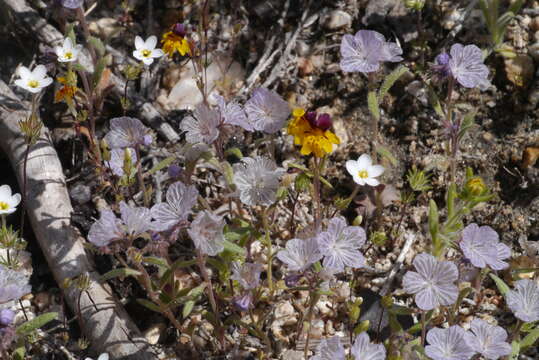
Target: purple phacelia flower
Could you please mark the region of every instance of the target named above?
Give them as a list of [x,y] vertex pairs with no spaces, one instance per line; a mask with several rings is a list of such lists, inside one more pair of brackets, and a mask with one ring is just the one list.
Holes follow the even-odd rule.
[[339,336],[334,336],[328,339],[324,339],[317,345],[316,355],[310,358],[310,360],[345,360],[345,351]]
[[470,347],[476,352],[481,354],[485,358],[489,360],[495,360],[508,355],[511,353],[511,345],[506,342],[508,335],[506,331],[502,327],[498,326],[492,325],[481,319],[473,319],[471,325],[471,330],[467,333],[467,337],[465,339]]
[[454,44],[450,50],[450,58],[448,64],[451,74],[461,85],[467,88],[472,88],[481,86],[487,82],[489,73],[488,67],[484,63],[482,50],[474,45],[469,45],[465,46],[461,44]]
[[148,142],[149,129],[138,119],[124,116],[125,117],[121,117],[110,119],[110,131],[105,135],[105,140],[111,149],[120,148],[129,148],[127,147],[135,148],[138,146],[147,144]]
[[240,200],[245,204],[251,206],[259,205],[266,206],[272,205],[276,200],[276,195],[280,182],[280,178],[286,171],[282,168],[278,167],[273,160],[265,157],[258,156],[253,158],[248,157],[244,157],[240,163],[234,165],[234,174],[233,179],[234,183],[238,189]]
[[211,256],[215,256],[224,250],[224,236],[223,231],[225,224],[225,222],[223,218],[208,211],[203,211],[198,213],[194,220],[192,222],[190,227],[187,231],[193,242],[197,250],[204,254]]
[[343,72],[359,72],[368,73],[378,71],[382,62],[397,62],[402,61],[402,50],[397,43],[390,42],[386,42],[385,37],[381,34],[375,31],[365,30],[360,30],[353,36],[349,34],[344,35],[340,47],[341,57],[340,66]]
[[425,348],[425,354],[434,360],[469,360],[476,353],[468,344],[466,340],[468,335],[464,329],[457,325],[455,325],[446,329],[434,328],[428,331],[426,338],[428,344]]
[[10,301],[14,301],[18,300],[23,296],[31,292],[31,287],[28,278],[22,274],[22,273],[0,265],[0,304],[6,303]]
[[179,224],[186,221],[197,201],[198,191],[195,186],[191,185],[188,186],[179,181],[169,186],[166,195],[166,202],[156,204],[151,209],[152,216],[155,220],[152,225],[153,229],[156,231],[166,231]]
[[247,114],[249,122],[250,122],[255,130],[271,134],[278,132],[284,125],[290,114],[290,108],[287,102],[280,97],[276,92],[263,88],[257,88],[252,93],[252,97],[245,103],[245,111]]
[[439,76],[439,77],[443,78],[447,77],[451,75],[451,71],[449,65],[450,55],[444,52],[440,54],[435,58],[435,63],[433,67],[433,69]]
[[180,177],[182,173],[182,169],[179,165],[173,164],[169,166],[167,170],[169,177],[174,179]]
[[0,309],[0,328],[8,326],[12,324],[15,316],[15,313],[10,309]]
[[205,104],[201,103],[195,107],[192,116],[188,116],[181,121],[180,129],[186,133],[186,141],[191,144],[204,143],[209,145],[213,143],[219,136],[220,115],[218,111],[211,109]]
[[515,289],[509,291],[506,295],[506,301],[508,306],[513,312],[517,318],[525,322],[539,321],[539,285],[533,280],[526,279],[524,280],[520,280],[515,283]]
[[124,175],[124,166],[127,155],[130,157],[130,160],[133,165],[137,162],[137,158],[135,150],[131,148],[127,148],[123,149],[121,148],[111,149],[110,156],[110,161],[106,161],[104,164],[110,168],[113,174],[120,177]]
[[255,288],[259,286],[260,280],[260,275],[263,269],[262,265],[258,263],[247,263],[241,264],[237,261],[233,262],[231,267],[232,271],[232,276],[231,274],[230,279],[238,281],[242,288],[246,290],[250,290]]
[[150,209],[143,207],[132,207],[128,205],[123,200],[120,204],[120,209],[121,217],[126,235],[133,239],[137,238],[151,229],[153,225],[151,221],[151,213]]
[[245,292],[244,294],[234,297],[232,302],[233,302],[234,307],[240,311],[246,311],[251,307],[252,303],[252,296],[251,292]]
[[321,259],[323,255],[322,255],[316,237],[304,240],[300,239],[292,239],[287,241],[285,248],[277,253],[277,258],[288,266],[289,271],[295,271],[302,272],[308,268],[317,261]]
[[499,242],[499,237],[496,231],[488,226],[483,226],[479,227],[477,224],[473,223],[464,228],[462,234],[462,238],[459,245],[465,256],[475,267],[482,268],[488,266],[495,270],[501,270],[507,268],[508,264],[502,260],[509,258],[511,253],[509,247]]
[[99,220],[94,223],[91,227],[88,234],[88,240],[97,247],[104,247],[109,245],[112,241],[119,240],[125,237],[125,233],[123,229],[121,220],[117,218],[113,211],[109,210],[102,210],[100,216]]
[[408,293],[415,294],[415,301],[419,308],[423,310],[431,310],[441,305],[451,305],[457,300],[458,294],[458,287],[454,284],[458,277],[458,270],[455,264],[449,261],[438,261],[433,255],[422,253],[415,257],[413,262],[416,272],[412,271],[408,271],[404,276],[403,281],[404,290]]
[[375,344],[370,342],[370,339],[367,333],[363,332],[357,336],[351,349],[351,352],[355,360],[386,360],[386,352],[385,348],[383,344]]
[[364,244],[366,240],[366,236],[365,232],[361,227],[355,226],[348,226],[344,217],[337,217],[330,220],[327,231],[321,233],[316,237],[321,251],[324,256],[323,265],[326,268],[335,270],[335,272],[339,272],[343,271],[345,266],[353,268],[359,268],[365,266],[365,259],[363,255],[359,250]]
[[253,125],[248,121],[247,116],[244,110],[240,104],[234,101],[226,102],[222,96],[216,94],[214,97],[219,111],[221,115],[221,120],[223,124],[233,125],[238,126],[250,132],[254,131]]
[[61,0],[61,2],[62,6],[63,6],[70,9],[77,9],[81,7],[84,3],[84,0]]

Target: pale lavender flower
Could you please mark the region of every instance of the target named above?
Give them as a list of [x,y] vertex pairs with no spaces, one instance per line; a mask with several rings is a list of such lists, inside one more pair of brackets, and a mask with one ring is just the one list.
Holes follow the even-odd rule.
[[218,111],[211,109],[205,104],[201,103],[194,108],[193,116],[189,116],[183,119],[180,125],[180,129],[186,133],[186,141],[191,144],[204,143],[209,145],[213,143],[219,136],[220,115]]
[[197,202],[198,192],[195,186],[191,185],[188,186],[179,181],[169,186],[166,195],[166,202],[156,204],[151,209],[152,217],[156,220],[153,224],[153,229],[156,231],[166,231],[179,224],[186,221],[191,213],[192,209]]
[[110,130],[104,138],[110,149],[121,148],[129,148],[127,147],[135,148],[140,145],[149,145],[151,142],[151,137],[149,134],[149,130],[139,119],[123,116],[125,117],[121,117],[110,119]]
[[300,239],[292,239],[287,241],[285,248],[277,253],[277,258],[288,266],[288,270],[302,272],[308,268],[317,261],[321,259],[323,255],[321,253],[316,237],[304,240]]
[[469,45],[465,46],[457,43],[451,47],[450,52],[451,57],[449,60],[448,65],[452,76],[463,86],[467,88],[472,88],[483,85],[488,79],[489,72],[488,68],[484,63],[482,50],[474,45]]
[[224,250],[224,238],[223,229],[225,225],[225,222],[223,218],[208,211],[203,211],[198,213],[194,220],[193,220],[189,229],[187,230],[189,235],[194,243],[196,249],[209,256],[215,256]]
[[110,151],[110,161],[106,161],[105,164],[112,170],[113,174],[120,177],[124,175],[124,165],[126,156],[129,156],[133,165],[137,162],[137,158],[136,151],[131,148],[124,148],[126,149],[119,148],[115,148]]
[[241,127],[247,131],[255,131],[253,125],[248,121],[247,116],[244,110],[238,102],[232,101],[226,103],[225,98],[217,94],[213,96],[215,100],[221,115],[221,118],[224,124],[234,125]]
[[132,207],[128,205],[123,200],[120,204],[120,211],[121,217],[124,227],[125,232],[132,240],[140,236],[152,228],[151,215],[150,209],[143,207]]
[[77,9],[81,7],[83,5],[84,1],[85,0],[61,0],[62,5],[67,8],[72,9]]
[[345,351],[339,336],[334,336],[328,339],[324,339],[317,345],[316,355],[310,358],[310,360],[345,360]]
[[445,306],[453,304],[457,300],[458,294],[458,288],[454,283],[458,278],[458,271],[456,266],[453,262],[447,261],[439,261],[432,255],[425,253],[421,253],[415,257],[413,264],[417,271],[409,271],[404,275],[403,282],[404,290],[408,293],[415,294],[415,301],[419,308],[423,310],[431,310],[441,305]]
[[251,292],[246,292],[242,294],[235,297],[234,297],[232,301],[234,306],[240,311],[246,311],[251,307],[252,303],[252,296]]
[[22,274],[22,273],[0,265],[0,304],[15,300],[19,300],[23,296],[31,292],[31,287],[28,278]]
[[506,301],[508,306],[513,312],[517,318],[525,322],[539,321],[539,288],[537,283],[532,280],[526,279],[524,280],[520,280],[515,283],[515,289],[509,291],[506,295]]
[[88,239],[90,242],[98,247],[103,247],[109,245],[113,241],[125,238],[125,233],[122,226],[122,221],[116,217],[113,211],[109,210],[101,210],[100,219],[92,225],[88,233]]
[[479,227],[477,224],[473,223],[464,228],[462,234],[462,239],[459,245],[465,256],[475,267],[482,268],[488,266],[495,270],[501,270],[509,266],[502,260],[510,257],[510,248],[499,242],[499,237],[496,231],[488,226],[483,226]]
[[495,360],[499,358],[511,354],[511,345],[506,342],[508,335],[506,331],[502,327],[489,324],[489,323],[481,319],[475,318],[471,323],[471,330],[465,339],[470,347],[476,352],[481,354],[485,358],[491,360]]
[[262,131],[266,133],[271,134],[278,132],[284,125],[290,114],[290,108],[287,102],[280,97],[276,92],[263,88],[258,88],[253,91],[251,98],[246,102],[245,107],[249,122],[250,122],[255,130]]
[[260,275],[263,269],[262,265],[258,263],[247,263],[241,264],[236,261],[232,263],[232,274],[230,277],[231,280],[235,280],[239,282],[243,289],[248,290],[258,287],[260,280]]
[[335,270],[335,272],[339,272],[343,271],[345,266],[353,268],[359,268],[365,266],[365,259],[363,255],[359,250],[366,240],[366,236],[365,232],[361,227],[355,226],[348,226],[344,217],[336,217],[330,220],[327,231],[321,233],[316,237],[321,251],[324,256],[323,263],[323,267]]
[[370,342],[370,339],[367,333],[363,332],[357,336],[351,349],[351,352],[355,360],[386,360],[386,352],[385,348],[383,344],[375,344]]
[[344,35],[340,46],[341,58],[340,66],[343,72],[359,72],[368,73],[377,71],[379,69],[381,62],[398,62],[402,60],[402,50],[398,44],[391,42],[386,42],[385,37],[381,34],[375,31],[365,30],[360,30],[354,36],[349,34]]
[[428,331],[426,338],[428,344],[425,348],[425,354],[434,360],[469,360],[476,352],[470,347],[466,341],[467,334],[465,330],[458,325],[454,325],[446,329],[434,328]]
[[276,192],[279,186],[279,178],[284,174],[285,170],[279,167],[269,158],[257,156],[256,158],[244,157],[241,163],[234,165],[234,173],[233,180],[239,191],[240,200],[245,204],[251,206],[259,205],[268,206],[272,205],[276,200]]
[[15,317],[15,313],[10,309],[0,309],[0,328],[3,327],[8,326],[12,324]]

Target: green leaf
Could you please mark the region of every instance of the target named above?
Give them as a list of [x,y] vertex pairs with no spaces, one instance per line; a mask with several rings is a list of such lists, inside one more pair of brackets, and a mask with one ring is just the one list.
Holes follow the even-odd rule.
[[395,166],[398,164],[398,160],[394,157],[390,150],[385,147],[381,146],[378,146],[376,149],[377,153],[384,158],[385,158],[390,161],[393,166]]
[[401,76],[403,76],[407,71],[408,73],[408,69],[405,65],[400,65],[387,76],[383,82],[380,88],[378,96],[379,100],[382,100],[387,94],[391,88]]
[[30,334],[33,331],[45,325],[51,321],[57,319],[58,313],[54,312],[50,312],[38,316],[35,318],[24,323],[18,327],[17,326],[16,333],[21,336]]
[[110,271],[101,276],[100,281],[105,282],[114,278],[120,277],[137,276],[141,275],[142,274],[138,271],[130,268],[118,268]]
[[96,53],[99,57],[103,57],[105,55],[106,51],[105,46],[102,41],[98,38],[91,36],[88,39],[88,43],[95,49]]
[[438,209],[436,204],[432,198],[429,202],[429,210],[428,217],[429,231],[433,242],[434,254],[436,257],[440,256],[443,249],[442,242],[439,236],[439,218]]
[[141,298],[137,298],[136,301],[143,306],[153,311],[158,313],[162,313],[162,312],[158,305],[157,305],[150,301],[146,299]]
[[514,14],[515,15],[519,12],[522,7],[524,3],[524,0],[517,0],[513,2],[508,9],[508,12],[510,12]]
[[428,86],[428,99],[435,112],[440,118],[444,118],[445,116],[440,100],[434,89],[430,86]]
[[463,117],[459,132],[458,137],[459,140],[463,138],[467,131],[475,125],[474,120],[475,116],[477,112],[473,110],[469,112]]
[[521,340],[520,345],[520,349],[525,349],[529,347],[534,345],[535,343],[539,338],[539,326],[538,326],[533,330]]
[[375,92],[371,90],[368,94],[368,107],[371,114],[377,122],[380,118],[379,100]]
[[226,250],[235,253],[245,256],[246,252],[244,248],[241,247],[236,244],[229,241],[230,240],[225,239],[224,242],[224,250]]
[[[314,178],[314,174],[307,168],[306,167],[299,164],[293,163],[289,163],[288,166],[294,168],[300,169],[300,170],[304,171],[304,174],[310,178]],[[320,176],[320,182],[325,185],[331,189],[333,189],[333,186],[324,178]]]
[[13,360],[24,360],[25,358],[25,349],[24,345],[17,348],[13,351],[12,356]]
[[520,345],[518,341],[514,340],[511,344],[511,352],[508,358],[510,360],[518,360],[518,356],[520,352]]
[[495,275],[493,274],[489,274],[489,275],[496,284],[497,287],[501,294],[505,296],[510,289],[508,285],[501,279]]
[[155,265],[159,267],[167,268],[168,270],[169,266],[166,260],[162,258],[158,257],[148,256],[149,257],[144,257],[142,260],[144,263],[149,264]]
[[157,164],[151,169],[146,173],[148,174],[154,174],[163,169],[166,167],[170,166],[176,159],[176,157],[170,156],[172,157],[168,157],[161,161]]
[[193,309],[195,304],[195,301],[191,300],[187,300],[189,301],[185,302],[182,312],[182,316],[183,318],[187,318],[189,316]]
[[243,157],[243,155],[241,151],[238,147],[233,147],[231,148],[230,148],[225,151],[225,155],[227,156],[231,156],[232,155],[236,157],[241,160]]
[[455,200],[458,196],[456,185],[455,183],[450,184],[450,185],[448,189],[447,198],[448,218],[452,218],[454,215],[455,209],[454,211],[455,205]]
[[106,66],[106,58],[102,57],[97,62],[96,67],[95,65],[92,81],[94,89],[97,86],[101,79],[101,77]]

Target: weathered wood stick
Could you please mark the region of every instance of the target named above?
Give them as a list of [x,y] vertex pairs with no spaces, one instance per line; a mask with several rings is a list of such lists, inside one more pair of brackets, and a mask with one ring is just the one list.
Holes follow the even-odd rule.
[[[60,45],[64,37],[57,29],[40,16],[38,12],[28,5],[25,0],[1,0],[7,7],[13,15],[14,20],[20,28],[35,35],[40,42],[52,47]],[[128,91],[129,96],[135,107],[142,109],[141,114],[141,118],[168,141],[175,142],[179,141],[180,137],[170,124],[166,123],[156,108],[139,94],[131,90],[132,86]],[[123,96],[125,84],[125,80],[117,75],[111,74],[111,83],[114,84],[114,91],[119,97]],[[91,67],[92,62],[90,57],[85,52],[81,52],[79,59],[80,63],[88,68]]]
[[[27,193],[25,207],[36,237],[57,282],[61,288],[65,280],[88,274],[90,279],[90,289],[79,298],[80,291],[73,287],[63,290],[66,301],[76,315],[80,304],[81,316],[80,323],[83,333],[91,342],[91,346],[97,353],[108,352],[112,359],[148,360],[157,358],[151,353],[148,344],[119,302],[115,298],[109,286],[99,282],[99,275],[92,267],[83,248],[83,239],[71,223],[71,215],[73,211],[61,165],[56,152],[51,142],[48,130],[44,127],[38,142],[30,148],[27,166]],[[4,82],[0,81],[0,147],[8,157],[16,173],[20,184],[22,184],[26,145],[18,124],[20,120],[26,119],[30,114],[28,103],[20,101]],[[95,301],[98,311],[94,306]]]

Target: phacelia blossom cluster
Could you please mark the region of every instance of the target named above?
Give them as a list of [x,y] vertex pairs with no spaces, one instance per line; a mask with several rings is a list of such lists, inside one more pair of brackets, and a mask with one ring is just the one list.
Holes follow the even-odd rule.
[[481,319],[474,319],[471,323],[470,329],[465,339],[468,345],[477,353],[481,354],[485,359],[494,360],[498,359],[511,353],[511,345],[507,342],[508,334],[502,327],[489,324],[489,323]]
[[225,222],[223,218],[208,211],[201,211],[196,216],[191,225],[187,231],[193,242],[197,250],[206,255],[211,256],[215,256],[224,250],[224,235],[223,231],[225,224]]
[[308,112],[306,113],[304,109],[298,108],[293,111],[293,118],[288,125],[287,132],[294,137],[294,144],[302,147],[300,151],[302,155],[308,155],[312,153],[316,157],[320,158],[333,151],[333,145],[340,145],[340,140],[330,129],[332,125],[330,114],[318,114],[315,112]]
[[151,144],[152,140],[149,129],[138,119],[124,116],[125,117],[121,117],[110,119],[110,129],[104,138],[108,145],[111,149],[120,148],[122,149],[127,148],[135,148],[142,145],[147,145]]
[[[367,333],[363,332],[356,337],[352,346],[351,351],[354,360],[386,360],[386,351],[384,345],[372,343]],[[318,346],[315,355],[309,359],[311,360],[345,360],[346,357],[345,350],[338,336],[335,336],[331,338],[322,340]]]
[[279,179],[286,171],[282,168],[278,168],[274,161],[264,157],[258,156],[253,158],[249,157],[244,157],[240,163],[234,165],[234,175],[233,179],[234,183],[238,189],[240,200],[245,204],[251,206],[259,205],[266,206],[272,205],[276,200],[276,193],[280,183]]
[[474,45],[463,45],[458,43],[451,46],[450,54],[444,53],[437,56],[435,61],[434,70],[443,77],[446,76],[451,76],[456,79],[458,83],[464,87],[469,88],[481,87],[488,83],[488,78],[489,72],[488,68],[484,63],[482,50]]
[[166,195],[166,202],[155,204],[151,209],[151,215],[155,220],[152,226],[155,231],[166,231],[187,221],[188,217],[191,213],[193,207],[197,204],[198,191],[194,185],[186,185],[179,181],[169,186]]
[[381,63],[386,62],[397,62],[402,61],[402,50],[397,43],[387,42],[384,36],[376,31],[366,30],[360,30],[354,35],[347,34],[343,36],[340,48],[341,56],[340,68],[345,72],[356,72],[369,73],[377,71],[380,67]]
[[449,261],[440,261],[430,254],[422,253],[415,257],[413,264],[417,271],[409,271],[404,275],[403,282],[404,291],[415,295],[415,301],[418,307],[423,310],[431,310],[436,308],[441,305],[445,306],[453,304],[457,300],[458,294],[458,289],[455,283],[458,278],[458,270],[455,264]]
[[464,329],[457,324],[446,329],[437,328],[433,328],[427,332],[426,341],[427,339],[428,344],[425,348],[425,352],[428,357],[434,360],[460,360],[471,359],[475,352],[466,340],[468,335]]
[[10,301],[14,301],[18,300],[23,296],[31,292],[31,287],[28,278],[20,272],[13,270],[2,265],[0,265],[0,304],[6,303]]
[[269,134],[273,134],[279,131],[284,125],[290,114],[290,108],[287,102],[282,99],[276,92],[263,88],[258,88],[252,91],[252,95],[245,105],[245,109],[249,121],[255,130],[264,132]]
[[246,311],[251,306],[253,298],[252,290],[258,287],[260,282],[260,275],[263,269],[262,265],[257,263],[251,263],[247,262],[243,264],[237,262],[233,262],[231,267],[232,273],[230,277],[231,280],[236,280],[244,290],[240,295],[236,296],[233,300],[234,305],[241,311]]
[[506,301],[508,306],[517,318],[525,322],[533,322],[539,320],[539,285],[533,280],[526,279],[524,280],[519,280],[515,282],[514,290],[509,291],[506,296]]
[[475,267],[482,268],[488,266],[494,270],[501,270],[506,268],[510,265],[502,260],[509,258],[511,254],[510,249],[508,246],[500,242],[497,232],[488,226],[483,226],[479,227],[477,224],[473,223],[464,228],[462,232],[462,238],[459,245],[464,255]]

